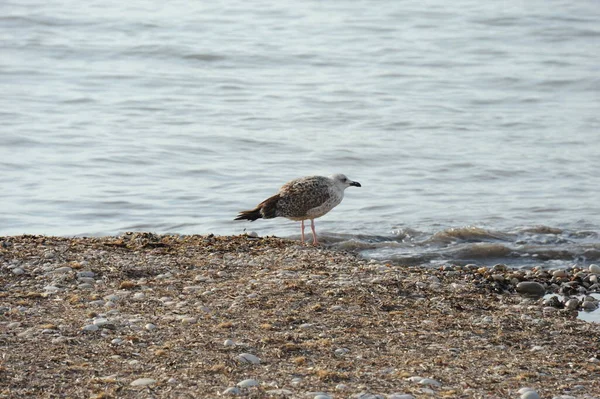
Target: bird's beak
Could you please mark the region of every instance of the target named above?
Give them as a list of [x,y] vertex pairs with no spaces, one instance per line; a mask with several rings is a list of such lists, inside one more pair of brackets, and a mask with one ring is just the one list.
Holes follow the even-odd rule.
[[361,187],[361,184],[358,182],[353,181],[353,182],[350,183],[350,187],[351,186]]

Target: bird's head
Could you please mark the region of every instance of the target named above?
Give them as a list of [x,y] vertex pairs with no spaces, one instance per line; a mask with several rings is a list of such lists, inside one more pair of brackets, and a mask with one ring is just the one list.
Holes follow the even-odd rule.
[[331,178],[335,183],[340,188],[344,189],[350,186],[361,187],[361,185],[359,182],[353,181],[349,179],[343,174],[336,174],[332,176],[331,177]]

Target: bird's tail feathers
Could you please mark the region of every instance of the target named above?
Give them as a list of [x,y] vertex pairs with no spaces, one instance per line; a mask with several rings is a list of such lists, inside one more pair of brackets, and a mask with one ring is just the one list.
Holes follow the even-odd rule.
[[276,205],[279,198],[279,193],[262,202],[256,207],[254,209],[240,212],[234,220],[248,220],[253,221],[262,218],[268,219],[277,217],[276,210]]
[[254,221],[258,219],[263,217],[261,213],[261,207],[259,206],[255,208],[254,209],[240,212],[236,218],[233,220],[247,220]]

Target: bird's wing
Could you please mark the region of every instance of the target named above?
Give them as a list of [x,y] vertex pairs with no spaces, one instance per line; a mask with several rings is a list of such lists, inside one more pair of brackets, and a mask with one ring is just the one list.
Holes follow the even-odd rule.
[[323,205],[330,197],[330,182],[325,178],[317,176],[302,178],[291,181],[287,183],[280,189],[279,193],[280,197],[277,206],[283,217],[301,217],[305,216],[309,210]]

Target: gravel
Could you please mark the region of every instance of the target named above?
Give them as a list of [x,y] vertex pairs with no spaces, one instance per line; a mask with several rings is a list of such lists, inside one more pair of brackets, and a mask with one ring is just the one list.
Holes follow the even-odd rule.
[[[574,267],[558,273],[540,268],[519,271],[502,266],[448,265],[438,268],[395,265],[361,259],[352,254],[308,246],[277,238],[155,235],[150,233],[130,233],[115,237],[91,238],[63,238],[39,236],[0,237],[0,268],[0,397],[87,397],[91,398],[188,397],[229,395],[256,398],[276,397],[303,398],[328,397],[405,399],[427,397],[488,398],[515,398],[533,392],[541,398],[567,397],[588,398],[600,396],[600,361],[596,343],[600,341],[599,326],[576,318],[583,307],[597,307],[595,268]],[[554,301],[520,295],[515,287],[524,281],[539,284],[535,289],[560,296]],[[260,381],[260,385],[238,386],[244,380]],[[530,391],[517,392],[525,384]]]

